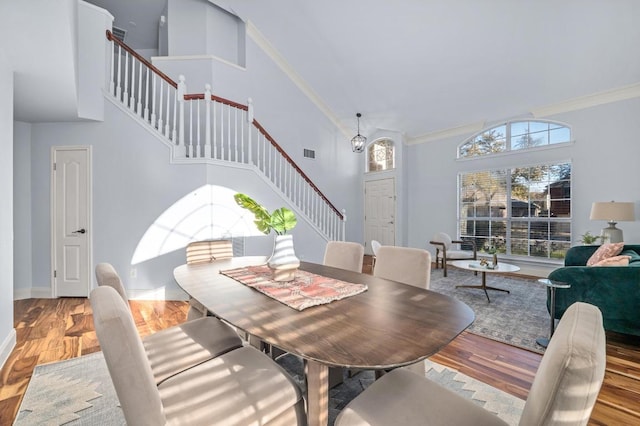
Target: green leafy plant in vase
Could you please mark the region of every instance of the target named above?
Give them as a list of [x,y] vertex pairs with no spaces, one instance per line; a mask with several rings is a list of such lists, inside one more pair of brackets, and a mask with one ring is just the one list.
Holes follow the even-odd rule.
[[597,241],[602,239],[602,236],[591,235],[590,231],[587,231],[587,232],[581,235],[581,243],[584,245],[593,245],[597,243]]
[[490,243],[486,243],[483,247],[483,250],[487,253],[492,255],[492,264],[486,266],[490,269],[494,269],[497,268],[498,263],[497,254],[497,248],[493,243],[489,242]]
[[295,277],[295,272],[298,268],[300,264],[300,260],[296,257],[293,242],[293,236],[286,233],[296,226],[297,220],[294,212],[285,207],[279,208],[270,213],[267,209],[245,194],[238,193],[233,196],[239,206],[248,210],[254,214],[255,218],[254,222],[259,231],[267,235],[273,230],[276,234],[273,252],[267,264],[273,272],[273,277],[274,281],[292,281]]

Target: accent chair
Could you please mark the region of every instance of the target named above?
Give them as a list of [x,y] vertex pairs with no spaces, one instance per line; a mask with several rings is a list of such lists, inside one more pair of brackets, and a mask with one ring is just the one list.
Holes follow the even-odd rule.
[[[435,267],[437,270],[440,264],[443,269],[443,273],[444,277],[447,277],[447,262],[454,260],[477,260],[477,250],[475,241],[471,240],[453,240],[447,233],[439,232],[432,237],[430,244],[436,246]],[[463,250],[461,244],[472,246],[472,250]]]

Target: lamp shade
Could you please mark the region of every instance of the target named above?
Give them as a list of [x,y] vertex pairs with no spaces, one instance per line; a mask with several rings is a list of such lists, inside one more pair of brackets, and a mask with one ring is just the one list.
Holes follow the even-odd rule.
[[635,221],[634,203],[630,202],[617,202],[611,201],[609,202],[594,202],[591,209],[590,218],[592,220],[604,220],[613,222],[624,221]]

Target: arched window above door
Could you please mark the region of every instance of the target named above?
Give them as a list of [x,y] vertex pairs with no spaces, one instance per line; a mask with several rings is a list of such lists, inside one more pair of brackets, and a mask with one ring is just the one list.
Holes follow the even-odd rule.
[[395,149],[394,142],[390,139],[380,139],[370,144],[367,150],[368,162],[367,164],[369,173],[370,172],[390,170],[395,167]]

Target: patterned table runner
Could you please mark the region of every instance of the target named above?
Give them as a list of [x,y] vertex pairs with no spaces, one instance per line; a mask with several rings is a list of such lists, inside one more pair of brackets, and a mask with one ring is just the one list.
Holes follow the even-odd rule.
[[268,296],[290,307],[300,311],[313,306],[329,303],[333,301],[356,295],[367,290],[367,285],[350,283],[300,270],[296,271],[294,280],[287,282],[278,282],[271,280],[272,272],[267,265],[259,265],[221,271],[219,272],[241,283],[255,289]]

